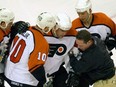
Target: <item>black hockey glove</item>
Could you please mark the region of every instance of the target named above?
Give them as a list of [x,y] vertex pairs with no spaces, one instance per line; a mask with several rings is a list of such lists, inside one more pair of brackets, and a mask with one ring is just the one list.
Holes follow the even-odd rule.
[[12,30],[16,31],[16,33],[23,33],[27,31],[29,27],[30,24],[26,22],[22,21],[17,21],[19,22],[14,23],[11,29]]
[[110,36],[106,38],[105,43],[108,48],[108,50],[113,50],[111,49],[116,48],[116,38],[114,36]]
[[79,75],[77,75],[77,74],[73,72],[69,72],[69,74],[68,78],[66,82],[67,83],[67,87],[78,87],[79,83]]

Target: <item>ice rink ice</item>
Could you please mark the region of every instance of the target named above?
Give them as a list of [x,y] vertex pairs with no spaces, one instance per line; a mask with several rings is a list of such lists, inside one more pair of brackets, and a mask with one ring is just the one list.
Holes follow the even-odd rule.
[[[3,7],[11,9],[15,14],[15,20],[13,21],[17,21],[21,20],[29,22],[31,25],[35,25],[36,19],[39,13],[42,12],[46,12],[44,11],[56,13],[59,12],[65,12],[71,17],[71,21],[72,20],[77,17],[78,17],[78,16],[75,10],[75,5],[78,0],[0,0],[0,8],[4,8]],[[102,12],[106,14],[113,19],[113,20],[116,24],[116,0],[91,0],[92,4],[92,11],[95,12]],[[116,66],[116,51],[114,48],[113,51],[114,55],[113,54],[112,58],[114,61]],[[6,82],[5,83],[5,87],[10,87]]]

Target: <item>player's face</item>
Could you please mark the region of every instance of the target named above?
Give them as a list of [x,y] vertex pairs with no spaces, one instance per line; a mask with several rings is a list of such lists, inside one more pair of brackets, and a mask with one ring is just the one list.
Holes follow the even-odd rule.
[[90,14],[86,11],[84,12],[78,12],[79,17],[81,21],[85,23],[86,22],[89,20]]
[[67,31],[62,30],[59,28],[56,30],[56,34],[58,38],[62,38],[66,35]]

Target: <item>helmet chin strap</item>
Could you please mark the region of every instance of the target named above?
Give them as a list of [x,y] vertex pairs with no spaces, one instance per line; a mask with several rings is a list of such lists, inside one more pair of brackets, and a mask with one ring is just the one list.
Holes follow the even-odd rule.
[[1,29],[4,30],[5,30],[6,27],[0,26]]

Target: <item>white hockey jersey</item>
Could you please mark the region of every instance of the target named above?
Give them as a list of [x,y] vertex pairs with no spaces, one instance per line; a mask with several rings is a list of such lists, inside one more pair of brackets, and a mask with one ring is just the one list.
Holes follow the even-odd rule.
[[115,36],[116,34],[116,25],[109,17],[102,13],[94,13],[92,14],[93,18],[91,24],[89,27],[85,27],[83,23],[81,22],[79,18],[76,18],[72,23],[72,28],[78,30],[76,31],[83,30],[84,29],[88,31],[93,35],[98,37],[102,40],[104,41],[106,38],[107,37],[110,35]]
[[57,71],[58,71],[59,68],[62,63],[64,62],[68,63],[69,57],[67,55],[68,53],[74,45],[76,39],[75,34],[76,36],[77,32],[74,28],[74,30],[72,29],[68,31],[67,35],[66,35],[61,39],[59,39],[53,36],[53,34],[51,32],[47,35],[45,37],[49,44],[50,48],[49,52],[48,57],[44,65],[45,68],[45,72],[48,74],[52,74]]
[[[21,83],[30,85],[35,86],[37,85],[39,81],[30,73],[33,72],[35,70],[37,70],[40,66],[44,64],[46,60],[48,54],[49,46],[46,40],[43,36],[38,30],[34,29],[31,28],[30,31],[26,31],[26,33],[22,34],[17,34],[17,35],[14,39],[12,44],[10,53],[6,62],[5,75],[9,80]],[[35,75],[38,76],[38,75],[39,74]]]

